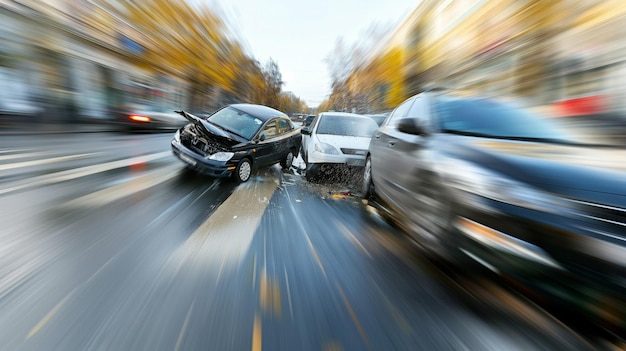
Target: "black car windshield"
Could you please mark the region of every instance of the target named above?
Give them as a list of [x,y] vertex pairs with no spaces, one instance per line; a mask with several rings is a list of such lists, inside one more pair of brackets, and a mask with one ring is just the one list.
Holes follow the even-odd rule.
[[207,118],[210,123],[222,129],[235,134],[248,140],[251,140],[263,124],[262,120],[249,114],[231,107],[225,107]]
[[482,99],[456,99],[442,98],[434,102],[441,128],[445,132],[501,138],[517,139],[566,141],[572,139],[555,125],[545,118],[515,107],[511,107],[492,100]]
[[340,135],[362,137],[371,137],[378,127],[377,123],[373,120],[369,118],[362,118],[349,116],[325,115],[320,120],[317,129],[317,134],[323,134]]

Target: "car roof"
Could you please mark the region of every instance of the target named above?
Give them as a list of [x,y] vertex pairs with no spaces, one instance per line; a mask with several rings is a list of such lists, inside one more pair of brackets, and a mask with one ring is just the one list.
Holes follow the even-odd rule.
[[319,115],[322,116],[327,116],[325,115],[332,116],[337,116],[342,117],[340,116],[351,117],[355,117],[370,118],[368,117],[363,115],[351,113],[343,112],[323,112]]
[[250,104],[233,104],[228,106],[235,108],[239,110],[247,113],[265,121],[275,117],[289,117],[285,113],[267,106],[262,105]]

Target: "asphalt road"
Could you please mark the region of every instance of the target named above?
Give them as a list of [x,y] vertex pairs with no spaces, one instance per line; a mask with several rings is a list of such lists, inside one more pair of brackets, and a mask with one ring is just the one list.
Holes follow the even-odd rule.
[[0,145],[0,350],[323,350],[581,350],[598,348],[594,340],[582,337],[540,309],[508,291],[479,277],[464,282],[452,281],[427,262],[403,235],[385,223],[356,195],[356,179],[337,177],[342,180],[310,184],[296,171],[284,172],[276,166],[259,172],[247,183],[239,185],[225,179],[209,179],[183,170],[182,164],[170,154],[170,134],[123,134],[94,133],[1,137]]

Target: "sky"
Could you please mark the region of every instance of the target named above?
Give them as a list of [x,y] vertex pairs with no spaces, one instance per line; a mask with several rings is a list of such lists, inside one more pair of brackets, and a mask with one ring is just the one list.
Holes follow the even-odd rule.
[[315,107],[329,96],[331,80],[328,65],[325,60],[335,49],[338,38],[348,45],[367,39],[368,29],[375,25],[381,28],[395,29],[401,22],[418,4],[420,0],[311,0],[307,1],[289,0],[205,0],[211,5],[223,13],[229,26],[239,38],[242,43],[261,64],[265,64],[271,58],[276,61],[280,69],[284,83],[283,90],[292,92],[311,107]]

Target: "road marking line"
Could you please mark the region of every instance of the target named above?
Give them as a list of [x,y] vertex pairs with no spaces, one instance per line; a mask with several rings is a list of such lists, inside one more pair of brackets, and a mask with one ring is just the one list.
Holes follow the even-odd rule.
[[58,312],[62,307],[69,299],[73,294],[73,292],[69,294],[55,306],[54,306],[50,312],[43,317],[27,335],[26,339],[30,339],[42,329]]
[[307,240],[310,250],[312,253],[314,259],[322,271],[322,272],[327,279],[327,275],[324,267],[319,257],[317,252],[312,243],[307,233],[305,231],[305,237]]
[[369,252],[364,246],[357,238],[354,234],[352,234],[348,228],[342,223],[335,221],[336,225],[346,238],[356,246],[361,248],[369,258],[373,258]]
[[65,156],[36,160],[30,161],[26,161],[8,164],[0,165],[0,171],[8,170],[11,169],[28,167],[37,165],[41,165],[51,163],[66,161],[89,157],[94,155],[101,154],[99,153],[88,153],[84,154],[81,154]]
[[[228,198],[213,212],[209,218],[196,229],[174,255],[180,255],[186,260],[200,260],[214,263],[218,266],[223,260],[225,271],[232,265],[238,265],[243,261],[248,251],[268,203],[261,203],[257,201],[259,194],[271,198],[278,185],[272,181],[255,182],[240,184]],[[238,218],[233,218],[234,214]]]
[[288,299],[288,302],[291,318],[293,321],[293,311],[291,295],[290,290],[289,281],[288,276],[286,270],[286,266],[284,266],[284,274],[286,283],[286,287]]
[[17,152],[30,151],[35,149],[6,149],[4,150],[0,150],[0,154],[6,154],[14,152]]
[[129,180],[123,183],[114,185],[71,200],[61,205],[61,207],[77,207],[100,206],[107,204],[150,188],[174,178],[179,173],[174,171],[181,168],[177,165],[174,165],[155,171],[147,173],[143,175]]
[[166,151],[132,158],[119,160],[101,164],[82,167],[31,178],[25,183],[16,185],[0,190],[0,195],[2,195],[29,188],[48,185],[64,181],[71,180],[115,169],[129,166],[133,164],[145,163],[172,155],[170,151]]
[[253,327],[252,347],[252,351],[262,351],[262,328],[260,316],[259,317],[258,312],[255,316]]
[[186,317],[180,332],[176,343],[174,351],[179,351],[181,348],[182,342],[187,329],[190,318],[196,301],[195,297],[191,305],[188,310]]
[[53,152],[33,152],[31,153],[22,153],[0,156],[0,161],[7,160],[22,158],[27,158],[35,156],[43,156],[53,154]]
[[253,269],[252,283],[253,289],[256,285],[257,267],[257,255],[256,253],[254,254]]
[[366,343],[369,344],[369,339],[365,333],[365,332],[359,320],[349,302],[343,290],[336,281],[335,283],[337,288],[338,289],[342,299],[350,315],[361,336]]

